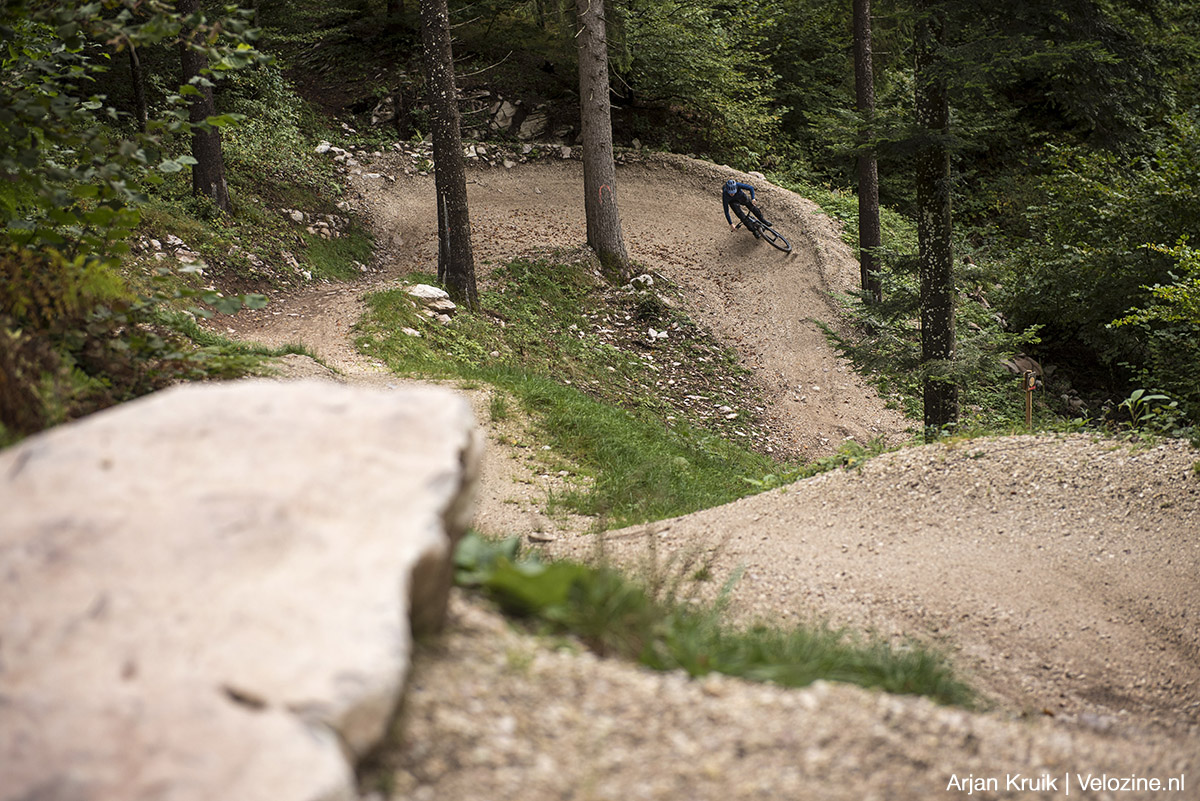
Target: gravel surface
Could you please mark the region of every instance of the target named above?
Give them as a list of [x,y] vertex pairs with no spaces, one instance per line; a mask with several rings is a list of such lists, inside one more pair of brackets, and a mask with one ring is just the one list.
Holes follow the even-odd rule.
[[[700,513],[601,536],[606,557],[637,565],[652,549],[660,563],[701,548],[717,581],[739,569],[745,571],[732,596],[742,618],[801,620],[816,612],[833,623],[942,644],[998,708],[1013,715],[1049,715],[1104,728],[1158,728],[1184,734],[1200,729],[1200,481],[1191,470],[1199,454],[1179,442],[1142,449],[1079,435],[998,438],[908,449],[874,458],[858,470],[841,470]],[[555,551],[586,557],[596,549],[590,537],[556,542]]]
[[[1040,717],[1024,721],[939,707],[924,699],[894,696],[821,681],[802,690],[789,690],[712,675],[694,681],[678,673],[655,673],[618,662],[602,660],[565,644],[556,650],[540,639],[512,631],[504,619],[460,595],[453,599],[448,633],[418,655],[398,733],[380,773],[393,798],[431,799],[587,799],[625,801],[636,799],[821,799],[831,801],[895,801],[966,797],[966,792],[947,792],[954,780],[995,779],[997,791],[971,793],[982,799],[1044,799],[1065,797],[1068,780],[1070,798],[1197,798],[1190,786],[1199,766],[1195,751],[1156,734],[1126,739]],[[1126,777],[1186,778],[1185,792],[1082,792],[1077,773]],[[1047,774],[1059,792],[1010,787],[1033,787]]]
[[[1095,798],[1200,799],[1200,479],[1192,467],[1200,455],[1178,443],[1144,448],[1082,436],[1010,437],[913,448],[702,513],[596,537],[583,534],[590,521],[548,519],[538,508],[556,479],[524,437],[519,419],[501,440],[493,430],[476,521],[483,531],[521,533],[557,552],[591,557],[601,542],[606,557],[636,565],[693,553],[710,562],[715,585],[740,567],[732,611],[738,619],[817,620],[870,628],[891,639],[910,637],[942,646],[992,704],[986,712],[967,712],[833,684],[791,691],[725,679],[656,675],[513,631],[477,601],[455,596],[449,632],[422,650],[382,782],[400,799],[725,798],[918,799],[967,796],[968,777],[997,785],[975,789],[970,798],[1061,798]],[[904,439],[909,425],[847,370],[811,320],[840,324],[830,292],[852,288],[858,268],[832,222],[799,197],[761,184],[766,212],[793,240],[797,252],[785,257],[724,226],[716,195],[728,169],[676,157],[653,157],[619,171],[627,242],[633,257],[681,285],[691,312],[739,351],[768,398],[775,436],[799,454],[828,454],[846,437]],[[417,269],[432,270],[435,225],[428,204],[433,181],[386,159],[370,168],[397,181],[358,178],[362,206],[378,229],[384,258],[364,284],[310,289],[228,322],[228,334],[271,344],[302,341],[339,371],[337,379],[387,387],[403,382],[353,350],[347,331],[361,312],[360,294]],[[555,161],[469,173],[476,255],[483,278],[489,261],[578,243],[583,234],[578,163]],[[1183,791],[1083,789],[1087,774],[1160,779],[1187,776]],[[280,370],[287,376],[331,375],[309,359],[290,356]],[[470,392],[486,426],[487,390]]]

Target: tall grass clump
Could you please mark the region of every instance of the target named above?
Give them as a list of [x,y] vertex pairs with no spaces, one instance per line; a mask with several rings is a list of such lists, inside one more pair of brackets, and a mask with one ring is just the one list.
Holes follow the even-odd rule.
[[788,687],[802,687],[818,680],[838,681],[899,694],[925,695],[940,703],[971,707],[976,703],[973,690],[955,674],[946,656],[917,643],[895,646],[883,640],[864,638],[824,626],[733,626],[723,621],[724,601],[732,582],[715,602],[699,603],[678,593],[677,583],[667,583],[671,590],[655,592],[610,567],[595,567],[569,561],[547,561],[519,554],[519,537],[495,543],[472,533],[462,541],[455,555],[457,582],[485,594],[506,612],[527,620],[546,632],[574,636],[599,655],[627,659],[659,671],[683,670],[693,678],[713,673]]

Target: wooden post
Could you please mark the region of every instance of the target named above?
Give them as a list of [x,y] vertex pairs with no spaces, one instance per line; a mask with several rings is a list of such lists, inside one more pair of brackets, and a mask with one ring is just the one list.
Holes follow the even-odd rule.
[[1036,387],[1036,374],[1031,370],[1026,370],[1024,373],[1025,403],[1027,428],[1032,432],[1032,413],[1033,405],[1032,400],[1033,396],[1033,392]]

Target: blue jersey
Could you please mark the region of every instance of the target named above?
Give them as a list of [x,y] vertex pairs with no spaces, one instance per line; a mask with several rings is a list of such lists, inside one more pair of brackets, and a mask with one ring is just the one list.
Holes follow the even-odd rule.
[[[746,206],[750,206],[755,197],[755,191],[752,186],[744,183],[737,182],[737,192],[730,194],[722,189],[723,210],[728,223],[733,225],[730,213],[731,204]],[[749,196],[745,195],[748,190]]]

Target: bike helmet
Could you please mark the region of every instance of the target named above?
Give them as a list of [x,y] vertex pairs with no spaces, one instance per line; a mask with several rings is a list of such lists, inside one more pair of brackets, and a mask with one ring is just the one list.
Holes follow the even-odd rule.
[[731,195],[736,193],[738,189],[737,181],[730,179],[725,182],[724,187],[724,192]]

